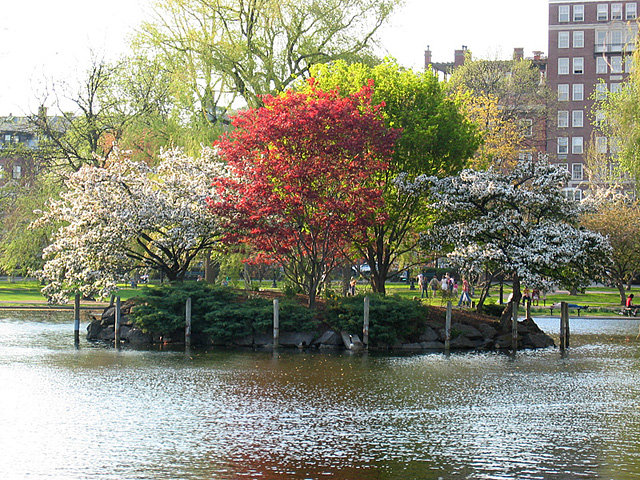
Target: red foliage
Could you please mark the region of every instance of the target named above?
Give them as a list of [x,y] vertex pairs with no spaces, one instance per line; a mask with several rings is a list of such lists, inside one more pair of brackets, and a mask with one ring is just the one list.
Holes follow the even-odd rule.
[[282,95],[264,97],[264,108],[247,110],[238,114],[233,121],[235,130],[217,142],[221,157],[227,162],[233,174],[233,179],[215,179],[221,201],[210,205],[233,217],[234,231],[227,240],[246,242],[258,250],[278,257],[302,246],[309,251],[329,250],[334,254],[340,251],[346,242],[355,237],[367,226],[376,221],[382,201],[379,187],[373,180],[375,172],[386,167],[386,160],[390,157],[397,134],[384,126],[378,107],[371,105],[371,86],[363,88],[358,94],[345,98],[335,91],[323,92],[312,87],[309,93],[287,92]]

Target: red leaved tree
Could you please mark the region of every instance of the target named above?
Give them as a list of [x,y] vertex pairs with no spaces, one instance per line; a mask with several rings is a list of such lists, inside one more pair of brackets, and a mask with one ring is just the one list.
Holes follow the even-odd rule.
[[374,180],[374,173],[385,169],[398,133],[385,127],[378,107],[371,104],[372,84],[345,99],[335,91],[326,92],[313,88],[307,93],[287,92],[278,96],[264,96],[264,107],[241,112],[232,120],[235,129],[217,142],[219,153],[232,172],[231,178],[215,178],[220,201],[210,201],[210,206],[231,219],[227,241],[245,243],[261,254],[284,266],[286,276],[308,294],[310,307],[314,308],[316,295],[325,278],[338,263],[349,242],[363,234],[366,228],[377,221],[382,202],[380,187]]

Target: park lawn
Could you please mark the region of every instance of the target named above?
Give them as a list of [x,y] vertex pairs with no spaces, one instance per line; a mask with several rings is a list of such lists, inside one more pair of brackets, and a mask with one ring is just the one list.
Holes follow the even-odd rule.
[[[590,307],[589,311],[583,311],[581,315],[594,315],[609,311],[616,311],[620,305],[618,289],[599,286],[594,286],[582,294],[573,297],[562,291],[548,295],[545,307],[541,299],[538,307],[532,305],[532,313],[549,314],[549,305],[565,301],[571,304],[576,304]],[[46,303],[46,299],[40,293],[41,285],[36,281],[19,281],[15,282],[0,282],[0,305],[27,305],[37,303]],[[411,290],[409,285],[402,283],[387,283],[387,293],[409,299],[420,299],[420,292],[418,288]],[[123,301],[137,295],[146,285],[133,288],[126,284],[121,284],[117,294]],[[439,295],[434,299],[429,291],[430,297],[421,301],[430,305],[444,306],[449,299],[456,306],[459,296],[444,298]],[[496,284],[491,293],[487,303],[497,303],[499,299],[499,288]],[[358,293],[365,294],[371,291],[371,287],[364,283],[359,283],[357,287]],[[272,290],[270,281],[266,280],[255,286],[265,290]],[[503,298],[505,302],[512,290],[509,285],[504,285]],[[74,300],[70,298],[70,304]],[[153,284],[148,286],[153,288]],[[283,285],[280,281],[279,286]]]

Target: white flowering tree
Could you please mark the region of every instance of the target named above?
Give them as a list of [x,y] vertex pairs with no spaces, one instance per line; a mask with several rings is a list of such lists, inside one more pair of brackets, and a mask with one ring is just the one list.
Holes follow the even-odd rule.
[[[609,253],[610,248],[605,238],[599,234],[577,227],[582,207],[578,202],[566,200],[561,190],[568,180],[566,169],[549,164],[545,158],[520,161],[512,172],[506,175],[495,171],[464,170],[459,175],[440,179],[434,177],[421,179],[424,184],[428,182],[433,200],[432,207],[439,216],[431,233],[424,236],[424,243],[449,248],[449,259],[469,275],[493,275],[502,274],[513,279],[514,301],[521,299],[520,285],[542,288],[558,283],[568,286],[575,286],[599,275],[599,267]],[[488,284],[482,292],[478,307],[479,311],[488,291]],[[504,320],[510,318],[510,306],[503,315]]]
[[132,161],[120,152],[102,168],[86,165],[66,178],[66,191],[59,200],[52,201],[35,224],[55,224],[58,228],[51,244],[44,251],[45,265],[38,274],[45,283],[43,293],[53,304],[66,302],[70,294],[106,296],[116,290],[116,281],[137,268],[162,272],[169,281],[181,281],[197,254],[215,246],[220,232],[218,219],[206,205],[207,198],[215,197],[209,179],[225,175],[226,170],[211,149],[203,149],[200,158],[192,158],[175,149],[162,152],[157,166],[151,167],[144,163]]

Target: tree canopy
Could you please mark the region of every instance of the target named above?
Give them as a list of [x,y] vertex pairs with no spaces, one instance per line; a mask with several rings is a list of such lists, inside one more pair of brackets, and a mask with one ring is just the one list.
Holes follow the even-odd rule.
[[182,280],[191,263],[200,252],[215,246],[220,234],[219,220],[206,206],[206,200],[214,194],[209,183],[212,177],[224,175],[225,169],[215,158],[211,149],[204,149],[200,158],[190,158],[176,150],[165,151],[156,167],[150,167],[144,162],[131,161],[119,153],[116,160],[109,162],[103,167],[88,165],[69,175],[60,200],[50,202],[48,209],[35,224],[36,226],[49,224],[57,227],[52,243],[44,251],[45,264],[39,275],[46,283],[43,292],[51,302],[62,303],[73,293],[80,293],[86,296],[106,296],[116,289],[116,282],[135,269],[155,270],[165,275],[169,281]]
[[[606,257],[610,248],[604,236],[575,226],[581,211],[580,204],[566,199],[562,193],[562,186],[566,184],[568,174],[566,170],[542,160],[521,160],[515,169],[507,175],[493,170],[486,171],[464,170],[460,175],[441,179],[433,178],[405,184],[404,189],[423,188],[428,183],[434,200],[432,206],[440,216],[435,228],[423,240],[430,245],[436,244],[444,249],[450,248],[449,259],[468,274],[480,275],[502,273],[513,280],[514,301],[520,301],[520,285],[524,283],[531,288],[544,288],[555,283],[585,281],[595,278],[602,269],[602,259]],[[505,312],[503,319],[509,319],[509,313]]]
[[423,231],[428,220],[425,197],[419,193],[399,192],[395,180],[400,174],[411,180],[419,175],[447,176],[458,172],[473,154],[480,142],[476,129],[463,114],[459,105],[444,92],[437,76],[430,71],[421,73],[399,67],[395,62],[388,60],[372,68],[363,64],[349,64],[341,62],[313,67],[312,73],[317,85],[325,89],[338,89],[343,96],[357,91],[369,82],[373,81],[373,102],[381,105],[381,113],[387,126],[401,131],[387,169],[377,172],[377,179],[381,186],[384,203],[380,211],[381,220],[369,226],[366,236],[355,244],[358,255],[365,258],[371,269],[371,280],[374,291],[384,293],[386,281],[393,265],[397,265],[403,255],[415,250],[419,231]]
[[251,0],[239,2],[230,0],[162,0],[156,7],[154,20],[143,24],[137,42],[149,54],[155,54],[162,58],[175,79],[174,86],[180,89],[183,99],[199,108],[202,118],[214,124],[219,118],[219,113],[229,107],[238,95],[250,107],[261,106],[261,95],[283,92],[299,77],[308,77],[311,66],[343,59],[353,60],[371,58],[371,49],[377,32],[400,0]]
[[317,88],[312,78],[310,91],[304,93],[289,91],[281,95],[264,97],[264,107],[241,112],[233,120],[234,130],[217,142],[221,158],[228,162],[232,177],[215,179],[221,202],[211,201],[212,209],[233,220],[229,225],[234,231],[226,236],[228,241],[244,243],[282,265],[289,280],[309,294],[309,306],[313,307],[319,286],[338,263],[352,240],[363,236],[367,227],[382,220],[380,213],[382,184],[376,180],[377,174],[387,167],[397,133],[385,127],[378,107],[371,103],[372,89],[366,86],[354,94],[342,98],[336,91],[325,92]]

